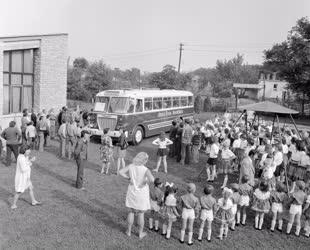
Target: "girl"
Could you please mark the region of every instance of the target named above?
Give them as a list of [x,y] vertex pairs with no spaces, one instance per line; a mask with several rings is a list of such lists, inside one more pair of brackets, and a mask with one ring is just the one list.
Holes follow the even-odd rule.
[[213,135],[211,140],[212,144],[210,150],[210,155],[207,161],[206,171],[207,173],[207,181],[209,181],[213,182],[215,177],[216,177],[216,167],[219,150],[219,147],[217,143],[218,141],[217,137],[214,136]]
[[103,131],[103,134],[101,138],[100,157],[102,164],[101,174],[102,174],[105,172],[107,175],[110,167],[110,163],[113,158],[113,147],[112,140],[110,136],[108,136],[109,128],[105,128]]
[[30,147],[26,145],[22,145],[20,149],[19,155],[17,159],[16,171],[15,178],[15,194],[13,202],[11,209],[16,209],[17,207],[16,203],[17,203],[19,197],[25,190],[29,189],[31,200],[33,206],[40,205],[41,203],[35,199],[33,191],[33,187],[32,183],[30,179],[32,162],[36,161],[35,160],[35,157],[30,158]]
[[125,161],[124,159],[126,155],[126,150],[128,147],[129,146],[127,141],[126,139],[126,135],[124,130],[121,126],[120,130],[119,128],[120,136],[116,145],[117,145],[117,174],[119,174],[119,170],[120,170],[122,164],[122,168],[125,168]]
[[163,201],[164,194],[162,190],[161,189],[163,184],[159,178],[155,178],[154,183],[154,188],[150,190],[150,194],[151,212],[151,216],[149,219],[149,229],[152,230],[153,230],[153,220],[155,223],[155,231],[158,232],[159,230],[159,219],[158,221],[159,216],[159,212],[161,208]]
[[304,145],[301,141],[296,141],[296,150],[294,150],[294,145],[292,142],[292,150],[288,171],[288,175],[293,182],[292,181],[292,186],[290,192],[291,193],[293,193],[295,188],[296,180],[298,180],[298,174],[297,176],[298,170],[297,172],[298,168],[301,158],[301,150]]
[[283,220],[282,218],[283,208],[283,204],[287,197],[286,193],[285,192],[285,186],[280,182],[279,181],[276,185],[276,190],[271,192],[271,198],[270,196],[271,205],[271,209],[273,216],[271,224],[271,228],[270,229],[273,233],[276,225],[277,218],[278,220],[278,228],[277,228],[281,233],[282,231]]
[[242,213],[242,220],[241,224],[244,226],[246,222],[247,212],[247,207],[249,206],[250,202],[250,197],[252,193],[252,187],[249,183],[249,177],[246,175],[244,175],[241,180],[241,184],[239,186],[239,191],[240,197],[237,212],[237,219],[236,223],[237,227],[240,223],[241,215]]
[[274,175],[279,182],[280,180],[281,173],[284,171],[283,159],[283,155],[282,150],[283,150],[282,145],[283,144],[279,143],[275,145],[274,150],[274,154],[273,161],[276,167],[274,174]]
[[219,174],[224,173],[225,176],[224,179],[223,183],[221,187],[222,189],[227,186],[226,185],[228,180],[228,174],[231,174],[232,172],[232,159],[233,161],[236,157],[234,153],[229,149],[230,142],[229,140],[225,140],[223,144],[223,148],[221,154],[222,161],[219,168]]
[[205,223],[207,220],[207,238],[208,242],[211,242],[212,226],[212,222],[214,217],[213,212],[216,204],[216,200],[212,195],[214,191],[214,187],[210,185],[207,185],[204,189],[204,194],[200,199],[201,208],[202,208],[200,217],[201,221],[200,229],[199,230],[198,241],[202,241],[202,237],[204,229]]
[[310,236],[310,187],[309,184],[306,190],[307,194],[307,196],[306,203],[303,210],[303,213],[306,219],[305,224],[304,231],[305,229],[305,236],[309,238]]
[[262,174],[262,178],[268,185],[270,190],[274,190],[275,188],[276,181],[274,175],[275,170],[276,172],[276,164],[273,159],[273,156],[270,154],[269,153],[265,161],[264,162],[264,166]]
[[233,193],[232,189],[224,188],[223,191],[223,197],[218,200],[217,207],[215,215],[216,219],[217,219],[221,222],[220,231],[218,238],[222,241],[223,237],[227,237],[229,223],[233,220],[233,216],[232,212],[233,204],[231,197]]
[[169,239],[171,234],[172,226],[173,222],[175,222],[178,216],[179,217],[180,216],[177,210],[177,200],[175,196],[177,191],[177,188],[173,186],[173,182],[172,184],[166,184],[166,188],[164,196],[164,200],[163,213],[164,217],[167,221],[163,223],[162,234],[162,235],[166,235],[166,238]]
[[253,200],[252,211],[253,209],[256,213],[255,218],[255,223],[254,227],[258,230],[262,230],[262,226],[264,221],[264,217],[265,213],[268,213],[270,209],[270,200],[269,202],[270,196],[270,192],[268,188],[268,184],[264,181],[262,181],[257,189],[255,189],[253,196]]
[[195,194],[196,188],[195,184],[191,183],[190,182],[187,186],[187,191],[188,193],[182,196],[181,195],[182,215],[182,226],[180,238],[180,243],[184,243],[185,232],[187,227],[187,220],[188,222],[188,245],[193,245],[192,237],[193,235],[193,226],[195,218],[199,211],[200,207],[199,201],[197,197],[193,195]]
[[233,192],[231,199],[232,199],[233,203],[232,211],[233,217],[232,223],[231,224],[231,228],[230,228],[233,232],[235,229],[236,219],[237,209],[239,202],[240,198],[239,189],[239,185],[236,183],[232,183],[230,186]]
[[199,150],[201,146],[202,134],[200,130],[200,126],[197,126],[196,129],[192,138],[192,154],[194,164],[199,162]]
[[157,145],[159,147],[157,153],[158,158],[157,163],[157,167],[152,171],[158,172],[159,168],[161,164],[161,161],[163,161],[164,168],[164,172],[167,173],[167,163],[166,158],[168,154],[168,151],[167,146],[172,145],[173,143],[172,141],[165,137],[165,132],[161,132],[160,137],[153,141],[152,143],[153,145]]
[[305,192],[304,191],[305,187],[305,183],[302,181],[296,181],[296,189],[292,194],[290,198],[290,202],[289,217],[289,221],[287,227],[287,234],[290,234],[291,229],[296,217],[296,227],[295,236],[299,236],[301,225],[302,206],[305,200],[306,196]]

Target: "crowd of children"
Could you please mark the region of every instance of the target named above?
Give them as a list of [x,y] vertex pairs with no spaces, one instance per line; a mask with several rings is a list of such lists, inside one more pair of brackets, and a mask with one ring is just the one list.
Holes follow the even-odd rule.
[[[180,242],[184,243],[185,233],[188,229],[188,246],[193,244],[194,221],[200,219],[200,225],[197,238],[200,242],[204,237],[205,226],[207,232],[206,237],[207,241],[211,241],[213,218],[220,223],[218,238],[222,240],[227,237],[229,229],[234,232],[236,226],[246,224],[249,208],[255,213],[253,226],[257,230],[262,230],[265,218],[270,214],[271,222],[269,226],[271,233],[276,229],[282,232],[284,214],[287,213],[286,233],[290,235],[293,224],[295,224],[295,235],[299,237],[303,225],[305,237],[310,237],[310,142],[308,133],[304,131],[299,131],[289,128],[273,128],[267,121],[260,124],[248,124],[247,128],[242,122],[237,123],[226,114],[221,120],[217,115],[214,121],[207,121],[204,125],[194,120],[191,124],[193,135],[199,134],[200,142],[195,144],[199,145],[200,152],[207,153],[208,157],[205,169],[207,174],[207,181],[211,183],[205,186],[203,195],[199,198],[195,196],[196,187],[194,183],[187,184],[187,194],[179,197],[177,187],[172,184],[166,183],[165,187],[157,177],[154,187],[151,191],[152,212],[149,221],[149,227],[153,230],[153,223],[155,219],[155,231],[159,231],[161,221],[162,223],[162,233],[169,240],[173,227],[173,223],[180,217],[182,221],[182,226],[180,232]],[[152,143],[159,146],[157,172],[163,156],[169,155],[174,156],[178,149],[171,146],[178,139],[173,136],[166,140],[163,133],[160,138]],[[224,174],[222,188],[222,197],[218,199],[213,197],[214,187],[210,184],[216,180],[219,174]],[[182,134],[179,130],[183,128],[182,121],[174,122],[171,130],[173,134]],[[229,183],[229,175],[240,171],[239,183]],[[170,153],[165,149],[170,143]],[[167,165],[164,161],[165,173],[167,170]],[[249,169],[253,169],[253,178],[251,174]],[[306,219],[302,223],[302,215]],[[193,154],[193,144],[191,144]]]

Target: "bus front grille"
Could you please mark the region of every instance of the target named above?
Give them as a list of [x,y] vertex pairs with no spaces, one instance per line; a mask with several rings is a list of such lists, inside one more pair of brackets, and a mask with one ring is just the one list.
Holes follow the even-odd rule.
[[98,117],[97,122],[98,120],[98,125],[100,130],[102,130],[106,128],[108,128],[112,130],[114,130],[116,125],[116,119],[114,118]]

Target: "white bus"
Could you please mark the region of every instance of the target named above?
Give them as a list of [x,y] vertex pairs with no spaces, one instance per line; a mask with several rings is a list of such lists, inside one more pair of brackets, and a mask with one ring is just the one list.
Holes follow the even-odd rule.
[[123,126],[127,134],[128,140],[138,145],[144,138],[158,134],[162,131],[168,131],[171,125],[172,121],[181,117],[186,118],[193,118],[193,94],[188,91],[175,90],[167,89],[163,90],[155,89],[125,89],[123,90],[109,90],[98,93],[95,100],[94,111],[95,117],[92,121],[89,129],[92,135],[102,135],[104,128],[110,128],[109,134],[112,138],[119,137],[119,128]]

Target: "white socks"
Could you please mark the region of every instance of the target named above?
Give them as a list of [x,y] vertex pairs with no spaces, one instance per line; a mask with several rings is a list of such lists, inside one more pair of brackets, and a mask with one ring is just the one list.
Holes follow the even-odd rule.
[[261,231],[262,227],[264,221],[264,217],[261,217],[259,221],[259,228]]
[[164,224],[163,223],[162,234],[166,234],[167,232],[167,226],[168,225]]
[[188,235],[188,244],[193,244],[192,240],[193,232],[189,232]]
[[278,229],[281,230],[282,230],[283,222],[283,221],[281,218],[278,223],[280,223],[278,225]]
[[287,232],[285,233],[290,234],[291,229],[292,227],[292,223],[288,223],[287,226]]
[[159,228],[159,221],[157,220],[155,220],[155,230],[158,230]]
[[169,239],[171,234],[171,228],[169,229],[168,227],[167,231],[166,238]]
[[204,230],[200,228],[201,229],[199,229],[198,240],[202,240],[203,230],[204,232]]
[[212,229],[208,229],[207,232],[207,240],[210,241],[211,239]]
[[255,215],[255,229],[258,229],[259,223],[259,215],[257,215],[259,214]]
[[185,230],[181,230],[180,239],[181,242],[184,242],[185,232]]
[[276,219],[273,219],[271,223],[271,226],[270,230],[273,231],[274,231],[276,223]]
[[299,236],[301,227],[300,226],[296,226],[296,228],[295,235],[298,236]]
[[247,216],[245,213],[244,213],[242,217],[242,224],[245,224]]
[[237,219],[236,223],[239,224],[240,224],[241,212],[239,211],[237,211],[237,217],[236,215]]

